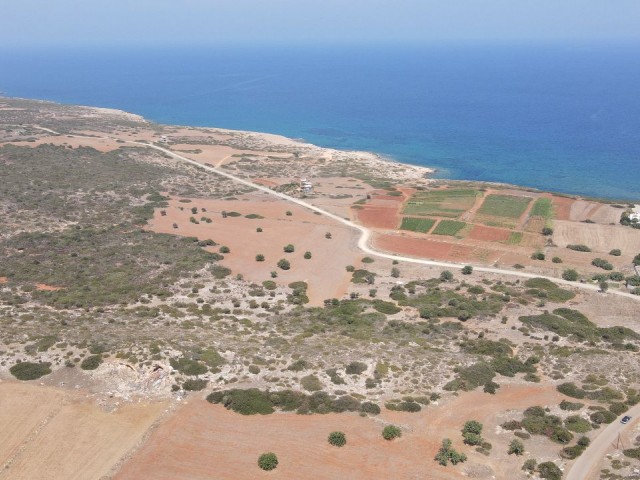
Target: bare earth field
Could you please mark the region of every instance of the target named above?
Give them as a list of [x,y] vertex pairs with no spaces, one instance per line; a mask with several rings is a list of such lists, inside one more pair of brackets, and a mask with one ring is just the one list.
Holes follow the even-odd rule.
[[[533,403],[554,404],[560,401],[560,394],[547,387],[526,386],[504,387],[489,403],[483,393],[474,392],[417,414],[386,412],[374,419],[348,414],[334,414],[307,416],[291,414],[277,414],[266,416],[241,416],[199,399],[192,399],[153,433],[149,440],[115,477],[119,480],[130,480],[146,477],[168,480],[178,478],[186,480],[257,478],[337,479],[364,480],[376,478],[420,479],[429,478],[446,480],[460,478],[528,478],[519,469],[519,459],[502,454],[500,463],[495,458],[489,463],[485,457],[462,445],[459,430],[464,422],[459,413],[488,423],[495,422],[505,410],[525,408]],[[439,448],[441,439],[447,437],[453,439],[456,446],[468,453],[470,460],[460,469],[444,468],[435,464],[432,459]],[[272,451],[278,455],[279,467],[271,473],[259,472],[255,463],[258,456],[265,451]],[[383,439],[380,433],[386,423],[400,425],[405,431],[400,439],[390,442]],[[505,450],[510,437],[507,433],[487,432],[486,437],[493,442],[497,450]],[[347,445],[342,448],[333,447],[326,442],[331,431],[343,431],[347,437]],[[533,447],[543,452],[545,447]]]
[[0,387],[0,421],[3,426],[3,434],[0,438],[0,478],[15,480],[50,480],[57,479],[64,480],[108,477],[121,460],[143,440],[146,433],[168,407],[167,402],[125,404],[113,411],[108,412],[97,406],[83,392],[12,382],[1,382]]
[[[322,216],[315,215],[306,209],[271,198],[263,194],[251,194],[240,200],[181,199],[190,201],[184,204],[177,199],[171,200],[164,216],[158,210],[148,227],[157,232],[197,237],[201,240],[212,239],[220,245],[209,249],[217,252],[221,246],[228,246],[231,252],[227,254],[221,264],[244,276],[247,280],[260,283],[271,278],[269,273],[277,270],[278,276],[275,281],[285,286],[293,281],[306,281],[309,285],[308,295],[313,305],[320,305],[325,299],[342,297],[346,291],[350,277],[345,269],[346,265],[357,263],[360,257],[356,248],[357,237],[355,232]],[[292,269],[285,271],[275,265],[282,258],[290,261]],[[243,214],[238,217],[222,217],[222,210]],[[295,253],[285,253],[282,248],[290,243],[295,245]],[[259,215],[265,218],[254,219],[244,218],[249,214]],[[256,261],[256,254],[265,255],[265,262]],[[306,251],[312,252],[312,259],[303,258]],[[189,221],[190,216],[199,219],[198,225]],[[213,222],[199,221],[202,217],[210,218]],[[190,210],[194,207],[199,210],[195,216]],[[324,238],[327,232],[331,233],[332,239]],[[173,228],[174,223],[178,223],[178,229]],[[262,232],[257,232],[257,228],[262,228]],[[293,213],[289,217],[287,211]]]

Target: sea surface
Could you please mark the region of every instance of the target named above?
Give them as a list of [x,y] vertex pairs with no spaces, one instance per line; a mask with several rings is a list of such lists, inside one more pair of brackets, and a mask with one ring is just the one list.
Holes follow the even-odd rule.
[[503,182],[572,194],[640,201],[640,45],[610,45],[588,46],[545,45],[541,46],[487,46],[411,47],[389,46],[348,47],[182,47],[143,49],[96,49],[3,50],[0,46],[0,89],[5,95],[123,109],[162,123],[219,127],[277,133],[329,147],[373,151],[403,162],[438,168],[439,177]]

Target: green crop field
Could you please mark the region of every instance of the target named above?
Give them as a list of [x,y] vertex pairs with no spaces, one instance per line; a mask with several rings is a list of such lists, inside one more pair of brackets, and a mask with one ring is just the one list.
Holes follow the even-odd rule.
[[480,192],[470,189],[445,189],[443,190],[421,191],[414,194],[405,205],[403,213],[408,215],[435,216],[450,218],[457,218],[474,205],[476,197]]
[[419,218],[403,217],[400,229],[405,230],[426,233],[432,228],[436,221],[434,219],[424,218]]
[[441,220],[436,227],[432,233],[438,235],[445,235],[454,236],[467,225],[465,222],[456,221],[452,220]]
[[479,214],[483,215],[509,218],[516,219],[520,217],[525,211],[531,201],[531,198],[508,195],[489,195],[484,201],[478,212]]
[[535,201],[532,207],[530,214],[530,217],[540,217],[544,218],[547,224],[553,217],[554,213],[553,209],[553,205],[551,199],[545,198],[540,198]]

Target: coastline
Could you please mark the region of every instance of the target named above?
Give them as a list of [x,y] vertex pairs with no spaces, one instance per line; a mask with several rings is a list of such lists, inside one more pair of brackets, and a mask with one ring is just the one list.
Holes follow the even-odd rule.
[[[373,151],[340,149],[320,146],[303,139],[289,137],[276,133],[193,125],[167,124],[159,123],[138,114],[114,108],[85,105],[66,104],[48,100],[6,96],[0,93],[0,113],[11,109],[2,105],[3,100],[10,101],[21,101],[34,102],[87,111],[87,117],[105,115],[123,119],[127,121],[144,123],[145,125],[171,129],[183,129],[246,136],[258,141],[263,147],[267,145],[274,147],[296,147],[305,151],[350,159],[365,159],[373,165],[386,166],[386,170],[391,174],[394,167],[398,167],[412,178],[419,177],[433,183],[468,184],[550,194],[563,197],[613,204],[633,205],[640,204],[640,195],[635,199],[631,200],[605,196],[595,196],[544,189],[517,184],[484,180],[454,179],[443,177],[434,178],[434,174],[447,171],[432,167],[406,163],[390,155],[378,153]],[[403,180],[395,173],[389,178],[395,180]]]

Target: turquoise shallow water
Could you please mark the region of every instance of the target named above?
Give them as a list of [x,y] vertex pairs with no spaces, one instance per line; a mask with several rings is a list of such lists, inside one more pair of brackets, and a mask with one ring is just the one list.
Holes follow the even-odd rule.
[[534,47],[456,47],[280,48],[187,48],[143,50],[55,51],[0,51],[0,90],[7,95],[124,109],[163,123],[225,127],[279,133],[329,147],[375,151],[404,162],[439,168],[439,176],[460,179],[498,181],[562,192],[640,201],[640,45],[622,45],[575,47],[549,45]]

